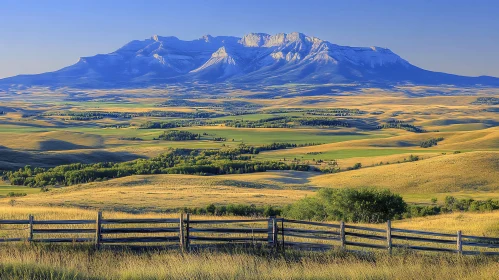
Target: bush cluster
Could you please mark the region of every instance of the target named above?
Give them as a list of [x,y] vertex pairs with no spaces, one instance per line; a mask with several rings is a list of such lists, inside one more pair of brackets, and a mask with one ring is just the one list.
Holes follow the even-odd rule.
[[398,129],[402,129],[408,131],[418,133],[422,133],[427,131],[419,127],[415,126],[411,124],[405,123],[401,121],[397,120],[391,120],[386,123],[378,127],[380,129],[394,128]]
[[436,138],[431,138],[427,140],[423,141],[420,143],[420,147],[424,148],[428,148],[434,146],[438,144],[438,142],[443,141],[444,139],[443,137],[440,137]]
[[160,139],[170,141],[178,141],[195,140],[199,140],[201,136],[200,134],[192,133],[188,131],[170,130],[171,131],[166,131],[158,137]]
[[238,204],[220,205],[210,204],[205,207],[183,208],[183,212],[186,213],[205,215],[206,214],[210,215],[225,216],[242,216],[263,217],[276,216],[281,215],[282,210],[276,207],[268,205],[264,206],[256,206],[253,204],[249,205],[245,204]]
[[472,199],[458,199],[452,196],[446,196],[444,203],[442,207],[442,212],[466,211],[480,211],[480,212],[496,210],[499,209],[499,201],[490,199],[485,201],[476,200]]
[[391,219],[400,218],[406,209],[407,205],[400,195],[392,193],[388,190],[367,189],[321,189],[315,197],[307,197],[287,206],[283,210],[283,216],[295,219],[310,220],[342,220],[346,222],[355,222],[378,223],[384,222]]

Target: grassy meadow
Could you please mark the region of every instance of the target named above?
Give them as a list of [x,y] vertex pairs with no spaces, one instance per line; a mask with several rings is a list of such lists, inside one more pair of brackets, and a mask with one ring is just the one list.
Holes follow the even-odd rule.
[[[164,89],[111,90],[93,90],[83,93],[39,88],[20,96],[10,95],[0,96],[0,172],[22,169],[26,166],[49,168],[72,163],[90,164],[151,159],[172,149],[219,150],[235,149],[242,144],[261,148],[276,143],[288,143],[296,146],[243,155],[249,163],[270,161],[290,165],[308,164],[310,171],[278,170],[241,174],[236,173],[220,175],[137,173],[118,178],[108,178],[73,184],[47,183],[48,191],[42,193],[39,187],[11,185],[9,179],[0,180],[0,219],[25,219],[31,213],[38,219],[93,219],[100,209],[107,218],[140,217],[178,217],[178,210],[187,207],[204,207],[209,205],[245,204],[283,206],[313,195],[322,188],[356,188],[371,187],[391,190],[412,205],[432,206],[443,203],[446,196],[479,200],[499,200],[499,105],[476,104],[477,97],[497,96],[497,90],[444,87],[395,87],[391,89],[360,89],[328,96],[320,94],[313,96],[300,95],[302,90],[309,90],[304,84],[282,88],[264,88],[261,92],[217,88],[218,96],[202,86],[191,91],[177,85]],[[498,279],[499,261],[493,258],[399,252],[391,257],[383,253],[352,254],[336,251],[321,254],[301,253],[269,257],[262,252],[209,252],[182,254],[177,251],[154,250],[143,252],[107,249],[98,251],[87,245],[52,246],[22,244],[0,245],[0,279],[426,279]],[[499,237],[499,212],[454,213],[393,221],[393,227],[453,233],[460,229],[466,234]],[[192,140],[167,141],[158,139],[160,135],[171,130],[180,130],[201,136]],[[0,238],[27,233],[22,226],[13,231],[1,226]],[[271,99],[260,98],[267,91],[273,94]],[[423,148],[422,142],[435,141],[430,147]],[[27,195],[8,197],[9,193],[19,193]],[[446,96],[431,96],[438,91]],[[383,224],[367,226],[384,228]],[[331,166],[337,170],[328,174]]]
[[383,254],[379,255],[360,256],[335,252],[324,254],[298,254],[268,258],[267,256],[242,252],[231,253],[211,252],[184,255],[177,252],[157,251],[139,253],[130,251],[94,250],[86,247],[48,246],[7,246],[0,252],[0,278],[5,279],[206,279],[450,279],[497,279],[499,267],[497,260],[483,257],[469,257],[461,258],[453,255],[433,256],[425,256],[406,254],[389,257]]
[[[210,178],[179,175],[155,175],[135,176],[54,189],[50,192],[42,194],[31,190],[24,191],[28,196],[16,199],[17,203],[29,205],[65,205],[112,209],[169,209],[184,206],[199,206],[209,201],[222,204],[230,202],[263,204],[271,202],[278,205],[309,195],[319,188],[365,187],[370,186],[389,189],[403,195],[409,202],[426,203],[431,198],[443,199],[448,193],[460,197],[480,199],[497,198],[499,184],[498,171],[499,133],[496,105],[475,105],[477,96],[489,96],[495,93],[492,89],[478,90],[475,96],[469,95],[469,89],[422,87],[400,87],[393,90],[372,89],[336,96],[296,96],[296,90],[309,89],[302,84],[288,88],[290,95],[271,99],[245,98],[246,91],[227,91],[217,98],[210,94],[197,91],[195,95],[186,95],[183,87],[173,87],[168,91],[153,89],[146,91],[129,90],[89,91],[84,93],[94,101],[76,100],[80,92],[67,96],[61,91],[50,92],[34,88],[32,101],[22,101],[14,96],[4,98],[0,120],[0,170],[15,170],[26,165],[48,167],[76,162],[87,163],[126,161],[157,156],[170,148],[217,149],[236,147],[242,143],[256,147],[281,142],[296,144],[314,144],[310,146],[264,151],[252,156],[254,160],[306,164],[319,169],[335,164],[341,172],[332,174],[289,172],[268,172],[264,174],[224,175]],[[204,135],[200,140],[180,141],[155,140],[165,129],[144,129],[140,126],[146,122],[187,121],[194,119],[188,115],[183,116],[175,113],[191,114],[197,112],[206,112],[216,114],[200,121],[212,122],[208,125],[197,124],[174,128]],[[283,117],[317,119],[333,118],[351,123],[348,127],[307,126],[281,127],[232,127],[225,125],[223,121],[247,121],[255,123]],[[402,129],[374,129],[390,118],[424,129],[425,133],[416,133]],[[119,114],[91,119],[73,118],[71,114],[81,116],[87,112]],[[419,147],[421,142],[433,138],[444,138],[438,144],[428,148]],[[444,96],[426,96],[424,91],[437,91],[454,95]],[[411,155],[419,158],[418,162],[407,162]],[[362,169],[347,171],[360,162]],[[172,113],[161,117],[149,112]],[[216,138],[226,139],[221,141],[210,140]],[[132,199],[139,194],[141,199]],[[136,114],[131,117],[122,114]]]
[[33,194],[38,193],[41,191],[39,189],[35,188],[30,188],[21,186],[1,185],[0,186],[0,197],[4,197],[8,195],[9,193],[22,194]]

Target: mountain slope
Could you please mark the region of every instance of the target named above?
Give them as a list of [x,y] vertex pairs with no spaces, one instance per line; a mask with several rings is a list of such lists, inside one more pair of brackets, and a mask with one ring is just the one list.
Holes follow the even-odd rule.
[[77,63],[54,72],[32,75],[21,75],[0,80],[2,88],[18,86],[61,86],[97,88],[102,87],[150,86],[159,84],[185,82],[198,82],[209,83],[226,82],[250,84],[323,83],[371,83],[386,84],[401,83],[499,86],[499,78],[487,77],[466,77],[428,71],[414,66],[388,49],[376,47],[350,47],[336,45],[320,39],[296,33],[271,35],[260,33],[250,33],[241,38],[226,36],[213,37],[208,35],[194,41],[184,41],[174,37],[166,37],[154,36],[143,41],[136,40],[129,43],[112,53],[80,58]]

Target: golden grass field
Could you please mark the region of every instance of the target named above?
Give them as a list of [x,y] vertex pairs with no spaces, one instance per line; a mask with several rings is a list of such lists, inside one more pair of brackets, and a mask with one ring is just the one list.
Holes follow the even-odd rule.
[[487,193],[499,196],[499,152],[469,152],[457,154],[449,154],[419,161],[379,166],[315,177],[310,181],[314,184],[327,187],[364,187],[373,186],[383,188],[388,188],[395,192],[403,194],[429,194],[461,192],[468,192]]
[[[312,187],[303,187],[301,184],[307,181],[308,173],[284,172],[268,172],[252,174],[213,176],[207,177],[191,175],[143,175],[126,177],[99,183],[92,183],[55,189],[45,193],[16,198],[16,204],[30,206],[36,206],[40,205],[51,206],[90,207],[96,209],[132,211],[162,211],[186,207],[194,207],[205,206],[211,203],[223,204],[238,203],[245,203],[261,205],[282,205],[299,199],[307,195],[313,195]],[[7,202],[9,198],[4,198],[3,203]]]
[[[221,252],[207,252],[182,254],[176,250],[154,250],[139,252],[125,249],[115,250],[105,249],[97,251],[90,246],[84,245],[4,244],[0,253],[0,279],[7,279],[423,279],[497,279],[499,264],[496,258],[476,257],[460,257],[454,254],[426,254],[397,251],[392,257],[381,251],[361,255],[342,252],[335,250],[321,254],[289,252],[285,256],[279,255],[270,258],[266,254],[245,250]],[[489,213],[479,213],[449,214],[426,218],[419,218],[392,222],[394,227],[454,233],[458,228],[466,234],[496,236],[499,232],[498,223],[499,211]],[[0,206],[0,219],[26,219],[27,214],[34,214],[36,219],[94,219],[96,215],[95,211],[55,207],[38,207]],[[175,217],[179,215],[153,213],[136,215],[116,212],[104,212],[105,218],[142,217]],[[367,225],[379,227],[384,225]],[[203,218],[194,216],[193,219]]]
[[[490,199],[499,199],[499,152],[469,152],[457,154],[448,154],[418,161],[362,168],[358,170],[323,175],[316,172],[282,171],[235,175],[205,176],[187,175],[139,175],[54,189],[45,193],[30,194],[24,197],[14,198],[16,204],[23,206],[50,206],[87,207],[95,209],[127,211],[163,211],[185,207],[203,207],[211,203],[224,205],[234,203],[283,206],[306,196],[312,196],[317,188],[326,187],[338,188],[351,187],[355,188],[364,187],[386,188],[401,194],[409,203],[430,203],[430,198],[437,198],[439,202],[443,202],[445,196],[451,195],[459,198]],[[12,199],[2,198],[0,204],[6,204]]]
[[136,253],[128,251],[95,251],[89,248],[69,247],[53,247],[37,246],[33,247],[17,246],[6,246],[0,253],[0,278],[5,279],[103,279],[415,279],[453,279],[480,279],[489,280],[498,279],[499,263],[492,258],[476,257],[460,258],[454,255],[424,256],[407,254],[389,257],[385,255],[374,255],[370,257],[361,257],[354,255],[341,253],[288,255],[286,258],[281,256],[271,258],[243,252],[232,253],[210,252],[183,255],[177,252],[169,252],[155,251],[147,253]]

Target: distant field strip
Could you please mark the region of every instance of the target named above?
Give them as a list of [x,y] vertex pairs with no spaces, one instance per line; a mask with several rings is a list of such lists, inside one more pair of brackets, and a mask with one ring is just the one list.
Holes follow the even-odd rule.
[[386,156],[400,154],[420,154],[441,152],[437,150],[409,149],[344,149],[332,150],[325,152],[321,152],[315,153],[311,152],[301,153],[294,153],[292,149],[281,151],[273,151],[265,152],[257,156],[256,158],[261,159],[276,160],[286,158],[297,158],[306,160],[319,159],[341,159],[359,157],[367,157]]

